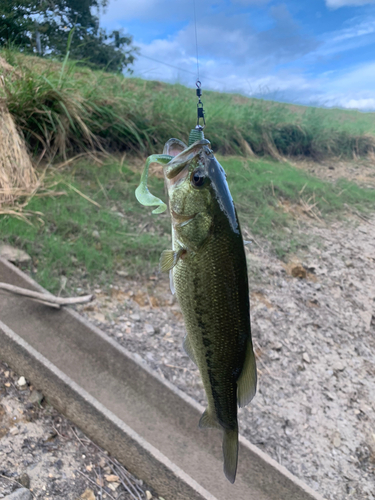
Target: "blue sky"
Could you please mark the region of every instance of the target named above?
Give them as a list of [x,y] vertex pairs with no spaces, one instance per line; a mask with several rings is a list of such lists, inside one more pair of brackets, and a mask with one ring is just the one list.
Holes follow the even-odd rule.
[[[375,110],[375,0],[215,0],[195,0],[196,10],[200,78],[203,89],[236,92],[246,95],[302,104]],[[109,4],[101,19],[102,26],[111,29],[123,28],[125,32],[132,34],[141,54],[134,65],[134,75],[149,79],[181,83],[193,88],[197,77],[194,11],[194,0],[109,0]]]

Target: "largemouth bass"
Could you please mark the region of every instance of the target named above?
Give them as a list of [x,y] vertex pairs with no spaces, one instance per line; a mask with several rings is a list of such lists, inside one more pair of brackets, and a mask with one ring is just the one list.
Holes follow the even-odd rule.
[[[238,456],[238,431],[237,406],[243,407],[251,401],[256,391],[256,367],[251,338],[248,278],[244,245],[235,207],[229,189],[224,170],[214,156],[208,140],[202,139],[188,147],[176,139],[172,139],[165,144],[164,154],[148,158],[150,163],[155,160],[165,164],[164,173],[169,199],[169,207],[172,220],[172,238],[173,248],[163,251],[160,264],[161,271],[170,271],[175,290],[183,315],[187,332],[183,342],[185,351],[198,367],[207,397],[208,405],[199,422],[201,428],[211,427],[223,429],[224,472],[229,481],[233,483],[236,475]],[[147,187],[147,166],[142,181],[136,193],[138,200],[145,205],[160,205],[154,212],[165,210],[165,204],[149,193]]]

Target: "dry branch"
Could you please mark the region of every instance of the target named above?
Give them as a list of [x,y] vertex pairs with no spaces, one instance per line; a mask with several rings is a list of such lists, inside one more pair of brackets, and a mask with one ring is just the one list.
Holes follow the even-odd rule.
[[51,294],[47,293],[41,293],[19,287],[5,283],[0,283],[0,289],[13,294],[24,296],[42,303],[49,306],[57,308],[61,306],[71,305],[85,303],[92,301],[94,299],[94,295],[89,295],[78,297],[65,298],[61,297],[57,297]]

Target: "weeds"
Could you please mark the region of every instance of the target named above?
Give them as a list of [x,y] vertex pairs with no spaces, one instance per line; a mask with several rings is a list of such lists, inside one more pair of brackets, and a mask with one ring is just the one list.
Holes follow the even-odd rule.
[[[141,176],[115,161],[108,161],[101,166],[91,164],[86,160],[79,160],[64,171],[54,170],[53,179],[45,179],[49,194],[55,189],[56,196],[48,197],[34,196],[29,203],[29,223],[4,215],[0,216],[0,229],[1,239],[28,252],[32,258],[30,270],[38,282],[53,293],[59,290],[61,277],[66,276],[70,285],[78,283],[88,289],[91,283],[109,284],[116,269],[134,276],[155,271],[162,251],[171,245],[169,215],[152,216],[150,209],[141,206],[135,199],[134,192]],[[252,234],[266,237],[281,258],[302,244],[300,233],[294,236],[284,231],[288,225],[291,229],[297,216],[313,217],[312,210],[321,218],[336,216],[349,208],[360,213],[374,206],[375,190],[361,188],[350,182],[331,183],[317,179],[283,162],[259,160],[248,161],[240,158],[222,158],[221,162],[228,173],[228,180],[232,195],[236,204],[243,229],[249,228]],[[150,191],[164,200],[163,180],[150,177]],[[36,212],[43,213],[42,222],[37,217]]]
[[[15,79],[12,75],[5,76],[7,91],[7,104],[17,123],[23,131],[34,153],[60,154],[64,157],[89,148],[117,151],[140,151],[149,154],[162,151],[164,143],[171,137],[178,137],[187,141],[189,132],[196,122],[196,98],[192,90],[177,84],[171,85],[99,72],[76,66],[74,62],[64,61],[64,71],[60,63],[3,51],[7,60],[23,73],[23,77]],[[207,124],[206,133],[215,151],[224,154],[271,156],[275,158],[282,156],[305,156],[317,159],[329,156],[338,157],[355,157],[373,154],[375,150],[375,127],[372,113],[365,114],[354,111],[323,109],[290,105],[243,97],[237,95],[205,91],[204,96]]]

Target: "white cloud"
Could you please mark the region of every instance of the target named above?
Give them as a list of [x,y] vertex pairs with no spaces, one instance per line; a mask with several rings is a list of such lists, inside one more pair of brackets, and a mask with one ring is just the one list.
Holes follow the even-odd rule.
[[361,99],[350,99],[346,102],[344,107],[348,108],[361,110],[365,111],[370,110],[374,110],[375,108],[375,98],[363,98]]
[[325,0],[328,8],[335,9],[346,6],[361,6],[367,4],[375,3],[375,0]]
[[[284,4],[273,5],[268,10],[268,18],[261,31],[252,23],[253,19],[245,13],[238,14],[238,5],[260,5],[268,0],[231,0],[231,9],[225,0],[201,2],[197,1],[197,19],[200,73],[203,90],[216,90],[226,92],[236,92],[246,95],[298,103],[355,108],[363,110],[375,109],[375,62],[337,70],[335,64],[327,64],[325,73],[309,74],[308,69],[333,61],[336,56],[344,57],[346,52],[375,42],[375,19],[371,17],[356,17],[337,30],[325,33],[318,40],[305,35]],[[144,57],[139,56],[134,65],[134,76],[182,84],[194,88],[197,75],[195,37],[191,0],[179,0],[177,10],[171,0],[110,0],[107,17],[102,19],[102,25],[112,30],[117,24],[129,27],[129,31],[136,27],[134,43]],[[333,8],[341,7],[350,3],[363,4],[365,0],[326,0],[327,5]],[[143,29],[148,34],[143,38]]]

